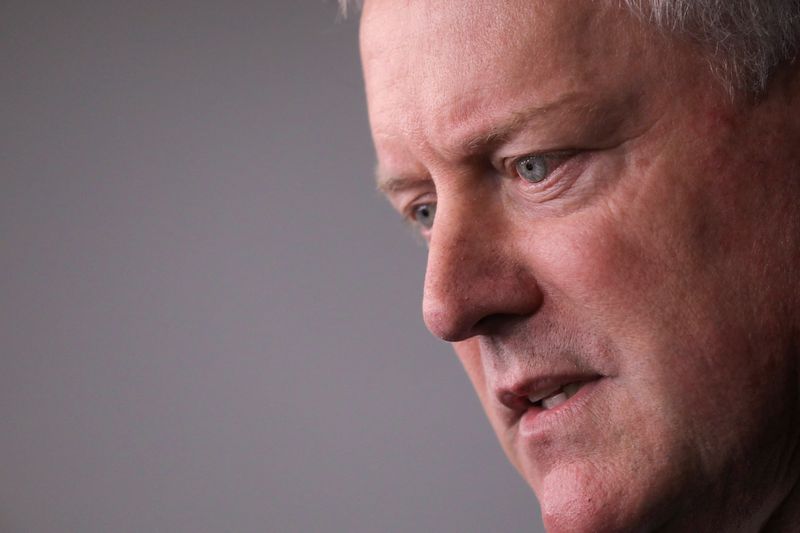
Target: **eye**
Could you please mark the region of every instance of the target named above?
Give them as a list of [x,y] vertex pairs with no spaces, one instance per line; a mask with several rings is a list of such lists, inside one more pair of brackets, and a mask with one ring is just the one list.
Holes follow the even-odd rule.
[[412,208],[411,216],[414,222],[426,229],[431,229],[432,227],[436,210],[436,204],[434,203],[418,204]]
[[530,155],[518,159],[514,164],[514,169],[519,176],[530,183],[538,183],[546,179],[549,173],[549,166],[547,158],[541,155]]

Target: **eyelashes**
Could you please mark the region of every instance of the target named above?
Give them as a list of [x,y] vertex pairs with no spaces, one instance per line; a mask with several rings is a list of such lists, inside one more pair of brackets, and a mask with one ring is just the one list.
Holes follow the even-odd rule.
[[[502,177],[519,180],[520,185],[525,185],[528,194],[543,194],[539,197],[544,202],[550,195],[558,193],[553,188],[560,180],[558,170],[573,158],[581,153],[575,150],[528,154],[514,158],[509,158],[501,162],[496,168],[500,167]],[[408,204],[401,212],[406,220],[414,227],[418,229],[423,236],[427,236],[433,228],[437,209],[436,192],[428,192]]]

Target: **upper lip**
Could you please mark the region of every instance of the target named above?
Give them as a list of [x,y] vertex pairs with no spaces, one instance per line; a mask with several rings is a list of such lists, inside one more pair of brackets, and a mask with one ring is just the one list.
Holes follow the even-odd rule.
[[505,386],[498,386],[495,391],[495,397],[500,403],[509,409],[515,422],[532,406],[530,398],[535,398],[539,400],[555,392],[562,387],[571,383],[583,383],[595,380],[602,376],[596,374],[554,374],[537,376],[516,380]]

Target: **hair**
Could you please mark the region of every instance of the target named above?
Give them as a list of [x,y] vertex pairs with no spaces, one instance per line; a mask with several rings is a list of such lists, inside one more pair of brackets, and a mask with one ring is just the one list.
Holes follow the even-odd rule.
[[[731,91],[741,90],[757,94],[764,91],[773,73],[782,65],[794,62],[800,48],[800,0],[603,0],[619,2],[639,17],[655,26],[661,32],[693,41],[700,45],[707,55],[711,69],[718,75]],[[355,0],[339,0],[340,9],[343,16],[347,16],[348,8]]]

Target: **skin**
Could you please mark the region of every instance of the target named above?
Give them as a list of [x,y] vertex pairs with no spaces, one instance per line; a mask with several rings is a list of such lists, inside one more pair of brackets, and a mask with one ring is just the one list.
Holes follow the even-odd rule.
[[[600,2],[367,0],[362,16],[361,43],[371,125],[379,164],[379,183],[396,209],[418,226],[429,247],[423,306],[424,322],[435,335],[453,343],[507,456],[537,494],[548,532],[663,531],[788,531],[798,529],[800,416],[798,364],[798,266],[800,262],[800,89],[795,70],[781,70],[762,99],[731,98],[712,73],[700,50],[657,33],[622,10]],[[561,407],[531,417],[522,407],[528,390],[543,379],[553,382],[575,379],[589,383]],[[516,160],[530,154],[547,154],[548,176],[539,183],[528,182],[516,172]],[[413,218],[419,205],[437,208],[433,225],[428,229]]]

